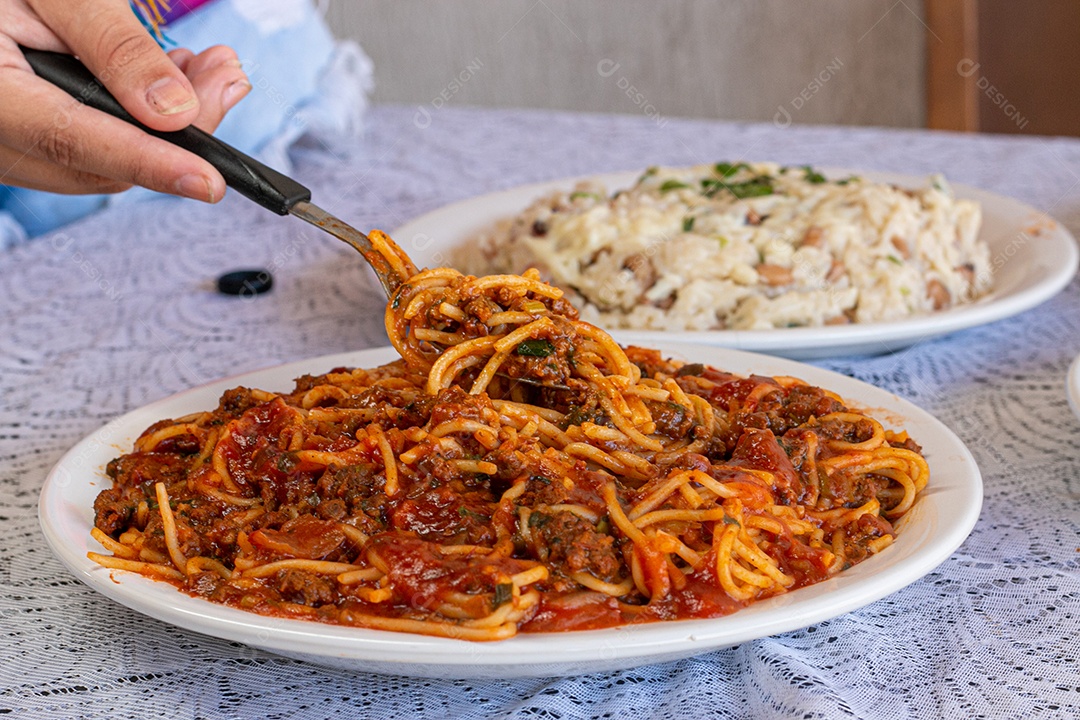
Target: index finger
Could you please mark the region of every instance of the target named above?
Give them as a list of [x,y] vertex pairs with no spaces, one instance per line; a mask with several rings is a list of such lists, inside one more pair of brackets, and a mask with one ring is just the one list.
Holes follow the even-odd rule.
[[117,99],[137,120],[156,130],[179,130],[191,124],[199,114],[199,101],[188,79],[157,44],[137,18],[126,0],[89,0],[75,4],[69,0],[26,0],[44,22],[61,38]]

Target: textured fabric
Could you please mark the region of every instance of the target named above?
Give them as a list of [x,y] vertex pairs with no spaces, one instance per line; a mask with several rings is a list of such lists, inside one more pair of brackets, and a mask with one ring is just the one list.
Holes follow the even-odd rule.
[[[986,499],[980,522],[958,552],[925,578],[874,604],[817,626],[676,662],[584,677],[484,682],[424,680],[329,670],[195,634],[132,613],[92,591],[66,572],[45,546],[36,517],[37,496],[46,473],[67,448],[114,416],[199,383],[286,361],[383,344],[381,295],[354,251],[292,219],[281,219],[234,195],[220,207],[158,201],[110,210],[0,256],[0,626],[0,711],[27,718],[480,718],[1077,718],[1080,707],[1080,427],[1068,408],[1063,381],[1070,359],[1080,352],[1080,283],[1028,313],[876,358],[836,358],[820,364],[891,390],[936,414],[969,445],[983,471]],[[361,227],[394,228],[419,213],[477,194],[565,175],[742,158],[915,173],[945,170],[950,179],[1011,195],[1052,213],[1075,231],[1080,230],[1080,141],[840,128],[789,128],[671,120],[661,129],[648,118],[440,109],[416,124],[417,108],[377,108],[366,142],[307,148],[297,156],[297,176],[313,187],[316,201]],[[223,271],[251,265],[270,267],[277,281],[272,292],[246,301],[216,295],[211,282]]]
[[[181,2],[170,5],[178,18],[165,29],[170,45],[201,51],[218,44],[230,45],[237,53],[254,89],[227,115],[214,135],[282,172],[290,172],[287,150],[302,135],[323,140],[332,135],[357,135],[373,82],[371,62],[353,41],[335,41],[314,4],[309,0],[218,0],[188,15],[194,4]],[[110,205],[123,205],[160,196],[141,187],[121,194],[71,196],[0,186],[0,248],[15,245]]]

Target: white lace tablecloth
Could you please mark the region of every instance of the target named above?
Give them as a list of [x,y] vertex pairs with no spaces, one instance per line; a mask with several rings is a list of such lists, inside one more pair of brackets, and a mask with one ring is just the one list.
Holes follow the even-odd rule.
[[[973,534],[953,556],[928,576],[887,598],[823,624],[677,662],[575,678],[502,681],[424,680],[329,670],[174,628],[134,613],[98,595],[68,574],[45,545],[36,516],[39,489],[49,468],[79,439],[126,411],[208,380],[287,361],[384,344],[379,295],[354,251],[294,220],[275,217],[236,195],[214,208],[168,199],[112,210],[0,256],[0,715],[40,718],[454,718],[458,717],[595,718],[753,717],[774,718],[1080,718],[1080,425],[1067,406],[1064,379],[1070,360],[1080,352],[1080,283],[1029,313],[880,357],[834,359],[820,364],[886,388],[928,409],[958,433],[977,458],[985,481],[985,506]],[[441,109],[417,118],[416,108],[377,108],[363,142],[300,149],[297,174],[314,189],[316,202],[361,227],[391,228],[445,203],[520,184],[571,175],[742,158],[915,173],[946,170],[950,179],[1016,197],[1080,231],[1080,141],[840,128],[802,128],[592,115]],[[277,284],[271,293],[247,301],[221,296],[211,286],[217,274],[246,265],[271,268]]]

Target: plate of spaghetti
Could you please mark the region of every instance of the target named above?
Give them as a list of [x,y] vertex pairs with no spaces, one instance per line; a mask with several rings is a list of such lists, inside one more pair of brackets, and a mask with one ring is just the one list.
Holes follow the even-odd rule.
[[42,528],[55,553],[83,582],[129,608],[184,628],[313,662],[380,672],[439,677],[549,676],[602,671],[679,658],[818,623],[868,604],[915,581],[946,559],[972,530],[981,506],[981,479],[971,454],[948,429],[923,410],[881,389],[793,361],[703,346],[623,347],[578,316],[559,291],[534,274],[474,277],[444,268],[417,272],[386,236],[371,234],[402,278],[385,311],[391,347],[313,359],[220,381],[157,402],[121,417],[76,445],[49,474],[39,502]]

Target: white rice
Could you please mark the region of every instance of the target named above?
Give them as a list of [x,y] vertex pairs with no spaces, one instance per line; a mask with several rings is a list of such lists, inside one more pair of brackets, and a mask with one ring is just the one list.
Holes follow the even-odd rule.
[[455,252],[454,265],[471,274],[518,273],[536,266],[547,279],[565,290],[585,319],[607,328],[679,330],[759,329],[898,320],[972,301],[990,289],[989,250],[978,237],[982,211],[976,202],[956,199],[942,177],[934,175],[923,189],[909,190],[855,178],[826,180],[808,168],[784,168],[772,163],[649,169],[633,187],[610,194],[602,185],[589,183],[539,199],[517,217],[503,221]]

